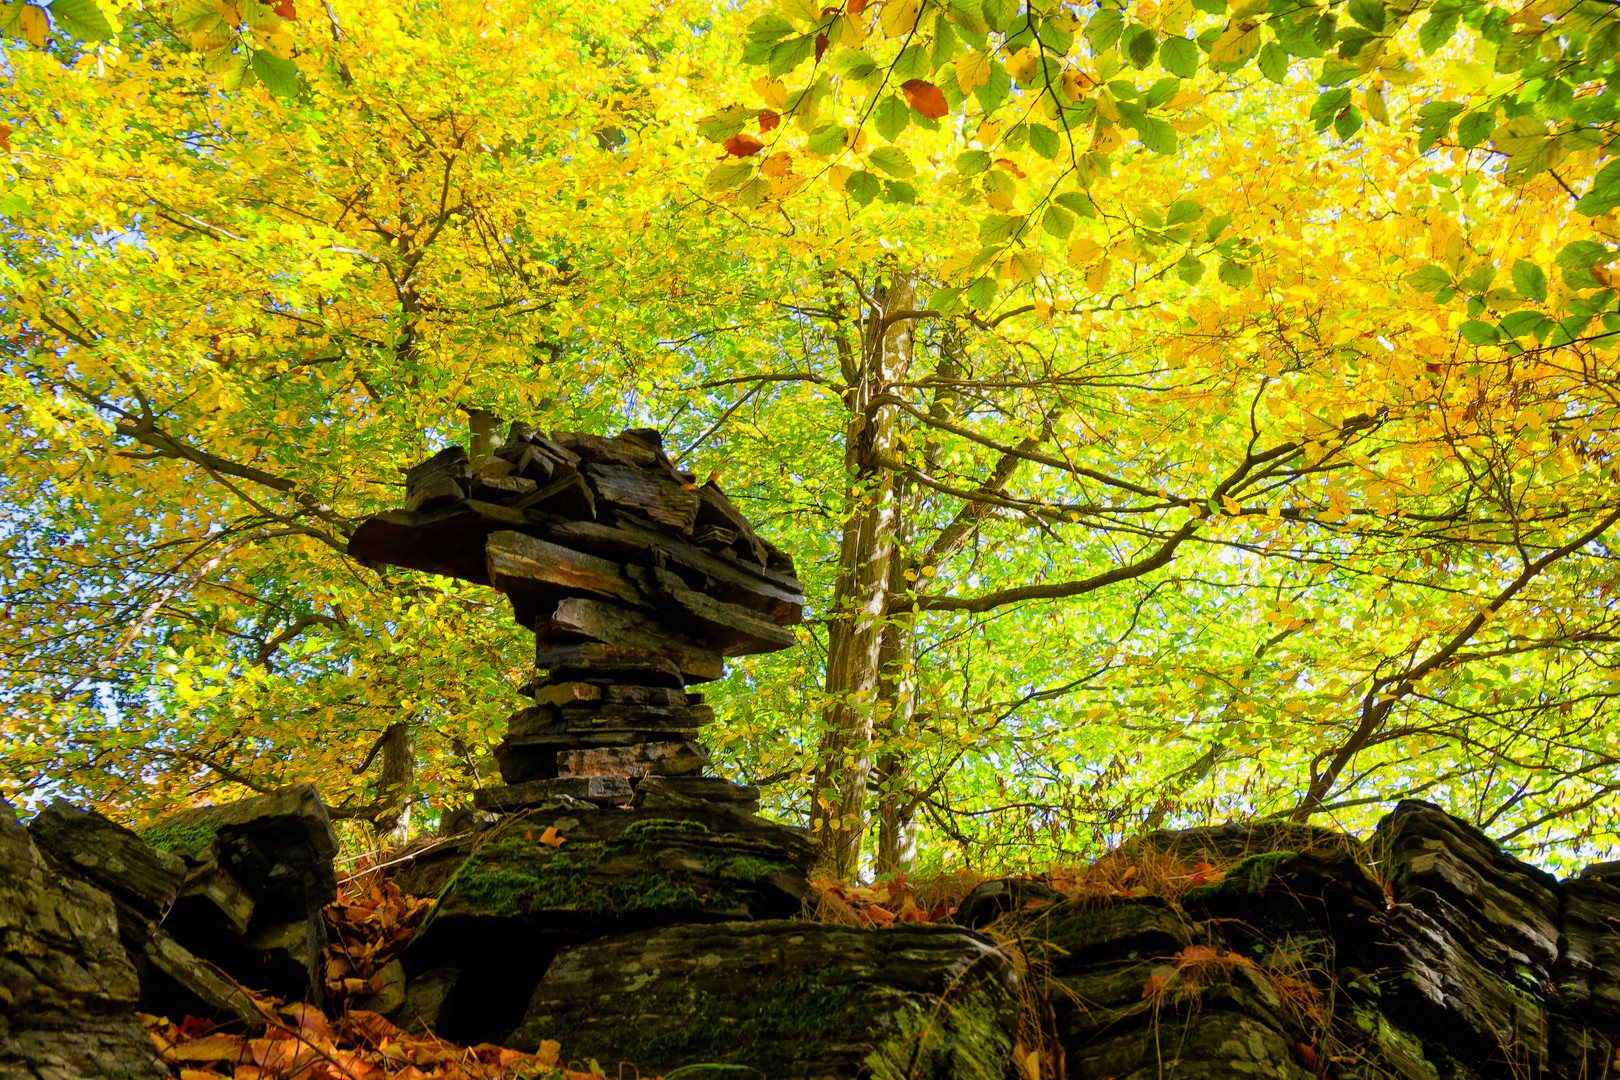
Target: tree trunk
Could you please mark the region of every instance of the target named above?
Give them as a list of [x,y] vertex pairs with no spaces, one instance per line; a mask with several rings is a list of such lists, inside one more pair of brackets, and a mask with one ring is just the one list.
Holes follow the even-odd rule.
[[[908,872],[916,855],[915,807],[905,781],[910,771],[909,755],[899,745],[900,738],[911,731],[916,711],[915,635],[911,613],[901,611],[886,621],[881,634],[878,695],[887,744],[876,763],[878,838],[874,867],[876,874],[890,876]],[[898,557],[891,560],[890,596],[901,595],[909,588],[903,574],[910,560]]]
[[872,772],[871,746],[873,715],[878,702],[884,615],[888,605],[898,517],[894,473],[878,461],[894,459],[897,411],[891,406],[871,404],[908,368],[915,324],[908,318],[885,325],[885,316],[914,307],[916,274],[898,272],[878,294],[876,310],[869,313],[858,357],[847,358],[846,511],[830,622],[822,739],[812,793],[812,829],[819,842],[818,870],[834,878],[850,878],[857,872],[866,813],[867,788]]
[[390,725],[380,739],[380,768],[375,805],[382,807],[372,820],[376,844],[380,849],[403,844],[409,837],[409,804],[415,765],[412,735],[408,723],[401,721]]

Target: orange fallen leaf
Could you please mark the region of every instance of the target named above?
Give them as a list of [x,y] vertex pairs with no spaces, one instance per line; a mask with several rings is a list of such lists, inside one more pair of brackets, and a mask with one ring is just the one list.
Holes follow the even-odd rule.
[[163,1056],[171,1062],[242,1062],[248,1058],[248,1049],[238,1036],[215,1034],[171,1047]]
[[1152,975],[1144,984],[1142,995],[1143,999],[1151,997],[1163,990],[1170,980],[1170,976],[1164,975]]
[[538,839],[538,842],[555,848],[559,848],[566,842],[565,838],[561,836],[555,826],[548,826]]
[[1180,965],[1214,961],[1219,957],[1216,950],[1207,946],[1193,945],[1185,948],[1176,954],[1174,958]]

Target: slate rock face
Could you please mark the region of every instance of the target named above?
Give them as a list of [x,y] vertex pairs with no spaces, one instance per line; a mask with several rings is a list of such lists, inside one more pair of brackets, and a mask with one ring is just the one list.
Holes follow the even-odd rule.
[[[315,787],[305,782],[219,806],[197,808],[169,817],[139,834],[149,843],[181,857],[187,875],[163,928],[173,937],[163,956],[154,958],[155,970],[165,971],[176,947],[208,959],[247,986],[293,1000],[320,1001],[325,990],[320,965],[328,934],[320,910],[336,898],[335,856],[338,840]],[[179,996],[214,1002],[216,1016],[222,1003],[212,987],[188,986]]]
[[[799,913],[810,892],[804,874],[814,855],[804,835],[722,805],[700,804],[672,811],[568,809],[534,814],[474,838],[403,957],[412,982],[406,994],[416,1017],[442,1037],[470,1043],[502,1037],[519,1021],[523,1002],[558,949],[606,935],[670,923],[775,918]],[[430,981],[436,989],[419,991],[418,980]],[[542,842],[550,828],[558,845]]]
[[4,1080],[70,1080],[98,1076],[159,1077],[170,1075],[153,1053],[152,1044],[132,1014],[138,992],[136,974],[119,940],[117,914],[112,898],[86,883],[52,874],[9,805],[0,800],[0,1077]]
[[531,1050],[544,1038],[558,1039],[569,1058],[595,1058],[613,1076],[623,1061],[648,1074],[709,1064],[744,1066],[773,1080],[870,1077],[876,1080],[1004,1080],[1017,1026],[1017,977],[1008,956],[983,937],[960,928],[921,924],[875,932],[797,921],[769,921],[672,926],[597,940],[568,950],[545,973],[509,1046]]

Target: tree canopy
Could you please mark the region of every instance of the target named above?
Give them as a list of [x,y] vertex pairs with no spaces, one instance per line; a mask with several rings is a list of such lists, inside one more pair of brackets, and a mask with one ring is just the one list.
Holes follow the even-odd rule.
[[570,431],[658,426],[686,469],[709,473],[799,566],[812,605],[795,650],[738,664],[716,692],[724,768],[763,787],[770,812],[815,829],[836,873],[1083,856],[1146,827],[1234,816],[1280,816],[1357,829],[1405,794],[1427,798],[1553,860],[1620,844],[1620,615],[1615,614],[1620,224],[1620,10],[1599,0],[1277,0],[1066,3],[962,0],[484,4],[58,0],[0,5],[8,79],[0,89],[0,292],[5,302],[0,792],[27,800],[63,792],[137,819],[196,799],[312,778],[343,816],[388,830],[432,824],[493,776],[490,749],[530,673],[510,612],[494,592],[353,560],[345,545],[358,520],[401,501],[401,469],[467,434],[469,411]]

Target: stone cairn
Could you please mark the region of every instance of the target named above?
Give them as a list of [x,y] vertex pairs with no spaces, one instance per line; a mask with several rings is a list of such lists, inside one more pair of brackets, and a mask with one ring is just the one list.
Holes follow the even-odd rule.
[[535,632],[538,676],[528,688],[535,703],[511,717],[496,756],[506,786],[477,792],[475,806],[498,813],[580,800],[599,806],[649,807],[728,802],[750,812],[757,809],[758,790],[703,773],[710,759],[697,734],[714,714],[689,687],[720,678],[725,657],[771,652],[795,643],[788,626],[801,619],[804,596],[791,559],[761,538],[712,480],[702,484],[670,462],[658,431],[632,428],[612,438],[560,431],[550,436],[514,424],[506,440],[482,461],[472,461],[463,447],[451,446],[406,472],[406,507],[365,520],[353,535],[348,551],[359,558],[452,576],[496,588],[510,597],[518,623]]

